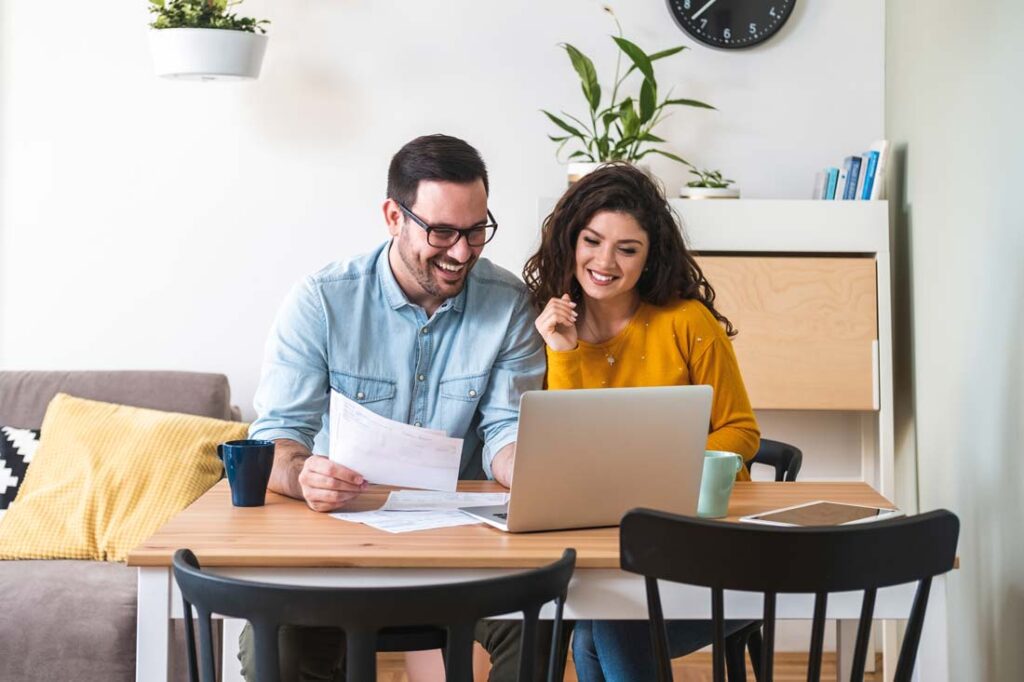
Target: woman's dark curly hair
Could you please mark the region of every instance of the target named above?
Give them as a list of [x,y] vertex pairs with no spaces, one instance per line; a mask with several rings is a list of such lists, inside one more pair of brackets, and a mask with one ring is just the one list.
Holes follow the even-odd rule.
[[724,327],[728,336],[737,334],[731,322],[714,308],[715,293],[693,256],[686,248],[679,225],[662,189],[643,172],[628,164],[614,163],[602,167],[579,180],[567,190],[543,224],[540,248],[524,265],[523,276],[537,310],[542,310],[549,300],[568,293],[582,310],[583,303],[582,289],[575,277],[575,249],[580,232],[599,211],[625,212],[635,219],[648,235],[649,247],[647,259],[637,287],[641,300],[660,307],[677,298],[700,301]]

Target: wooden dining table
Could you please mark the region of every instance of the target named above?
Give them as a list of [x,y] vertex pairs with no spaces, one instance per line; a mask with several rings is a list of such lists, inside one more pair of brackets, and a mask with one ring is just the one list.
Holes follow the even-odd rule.
[[[181,598],[171,575],[172,556],[179,547],[193,550],[204,569],[223,575],[276,583],[347,586],[396,586],[487,578],[556,561],[569,546],[577,551],[576,567],[563,612],[567,619],[647,619],[644,578],[620,570],[618,527],[512,534],[481,524],[394,534],[312,511],[303,502],[269,492],[264,507],[232,507],[227,480],[222,480],[131,552],[126,563],[138,568],[137,681],[167,680],[171,621],[182,618]],[[725,520],[817,500],[887,507],[892,504],[864,482],[736,482]],[[941,575],[933,583],[915,674],[916,679],[938,682],[947,681],[945,583]],[[664,583],[661,593],[666,618],[710,619],[710,596],[706,588]],[[876,602],[875,619],[904,619],[909,614],[916,584],[880,589]],[[760,619],[763,603],[760,593],[726,592],[725,615],[731,619]],[[848,592],[829,596],[827,618],[853,623],[859,616],[862,592]],[[811,619],[814,595],[787,594],[778,596],[778,619]],[[224,680],[240,679],[236,662],[238,622],[228,621],[224,628]],[[373,486],[344,511],[372,510],[383,504],[392,488]],[[458,484],[461,492],[495,492],[505,490],[492,481],[465,481]],[[840,658],[853,646],[850,641],[839,643]],[[541,616],[552,617],[552,605]],[[765,562],[783,559],[765,556]]]

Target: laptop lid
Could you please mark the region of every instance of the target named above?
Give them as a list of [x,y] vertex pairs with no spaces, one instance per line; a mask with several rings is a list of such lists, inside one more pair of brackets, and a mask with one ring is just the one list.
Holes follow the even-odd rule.
[[640,506],[695,516],[709,422],[712,393],[711,386],[675,386],[661,387],[527,391],[521,398],[518,436],[507,522],[508,530],[514,532],[617,525],[625,511]]

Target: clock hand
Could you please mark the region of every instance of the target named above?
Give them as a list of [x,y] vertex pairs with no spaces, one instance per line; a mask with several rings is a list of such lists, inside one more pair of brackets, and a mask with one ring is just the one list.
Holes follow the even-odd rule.
[[703,13],[712,5],[718,0],[709,0],[704,6],[693,15],[692,14],[691,20],[695,20]]

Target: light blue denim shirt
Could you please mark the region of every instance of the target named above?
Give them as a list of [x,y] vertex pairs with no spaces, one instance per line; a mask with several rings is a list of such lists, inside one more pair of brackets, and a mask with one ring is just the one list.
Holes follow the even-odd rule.
[[449,436],[465,438],[460,476],[474,477],[481,463],[472,461],[482,442],[482,469],[491,478],[491,460],[502,447],[516,440],[519,401],[523,391],[541,388],[546,366],[543,342],[533,327],[535,318],[524,286],[514,275],[482,258],[476,262],[460,295],[445,301],[429,319],[422,308],[409,302],[392,273],[388,259],[390,240],[373,252],[345,262],[334,263],[301,281],[291,292],[279,312],[267,342],[261,378],[254,400],[257,418],[250,427],[250,437],[269,440],[288,438],[304,444],[317,454],[328,454],[329,400],[331,388],[389,419],[445,431]]

